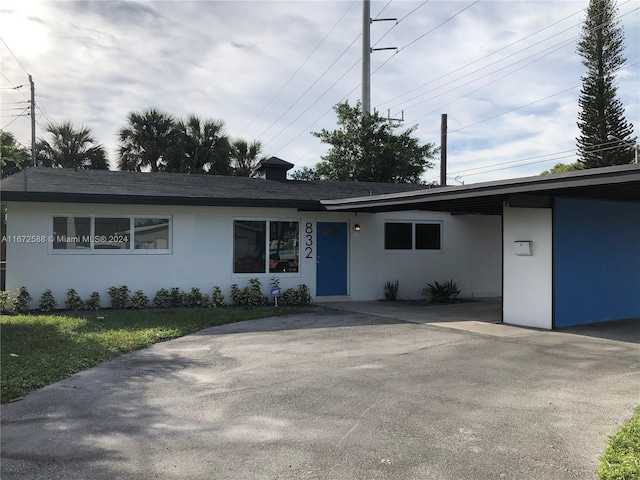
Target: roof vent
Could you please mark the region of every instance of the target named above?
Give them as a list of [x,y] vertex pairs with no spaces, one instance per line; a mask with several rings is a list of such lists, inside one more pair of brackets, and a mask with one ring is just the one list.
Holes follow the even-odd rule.
[[287,171],[295,166],[291,163],[275,157],[271,157],[271,158],[263,160],[256,167],[256,172],[262,172],[267,180],[286,181]]

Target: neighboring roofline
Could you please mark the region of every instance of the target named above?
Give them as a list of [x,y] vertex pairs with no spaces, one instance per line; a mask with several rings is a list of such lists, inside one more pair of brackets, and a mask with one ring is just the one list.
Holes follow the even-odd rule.
[[489,197],[504,197],[515,194],[544,193],[555,192],[565,189],[624,183],[640,182],[640,166],[632,164],[569,172],[565,173],[513,179],[450,187],[440,187],[427,190],[362,197],[358,197],[333,200],[321,200],[322,205],[329,211],[375,209],[405,206],[435,202],[452,201],[468,199],[479,199]]

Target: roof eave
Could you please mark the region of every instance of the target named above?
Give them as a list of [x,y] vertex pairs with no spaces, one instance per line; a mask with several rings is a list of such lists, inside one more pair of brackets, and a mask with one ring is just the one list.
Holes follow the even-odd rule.
[[142,205],[202,206],[246,207],[259,208],[292,208],[311,211],[325,210],[320,201],[314,200],[282,199],[247,198],[187,197],[123,195],[94,194],[53,193],[45,192],[2,192],[1,201],[28,202],[59,203],[115,204]]

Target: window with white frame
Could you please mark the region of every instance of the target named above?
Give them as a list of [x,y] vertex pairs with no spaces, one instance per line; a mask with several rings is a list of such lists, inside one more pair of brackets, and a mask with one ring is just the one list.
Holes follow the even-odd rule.
[[297,273],[299,269],[299,221],[263,220],[235,220],[233,236],[233,273],[242,273],[261,274],[268,273]]
[[386,222],[384,230],[384,246],[385,250],[408,251],[441,251],[441,222],[419,222],[399,221],[397,222]]
[[171,253],[171,217],[151,216],[94,216],[52,215],[51,250],[56,253]]

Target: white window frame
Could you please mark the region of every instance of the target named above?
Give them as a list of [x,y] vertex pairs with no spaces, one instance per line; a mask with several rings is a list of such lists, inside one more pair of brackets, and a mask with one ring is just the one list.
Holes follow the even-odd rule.
[[[444,250],[443,245],[444,239],[443,224],[443,220],[419,220],[397,219],[385,219],[383,222],[383,238],[382,238],[384,254],[389,255],[433,255],[442,254]],[[385,240],[386,224],[388,223],[400,223],[411,224],[411,249],[389,249],[385,248]],[[416,224],[423,225],[432,225],[436,224],[440,226],[440,249],[416,249]]]
[[[232,247],[231,266],[232,278],[269,278],[273,277],[280,278],[280,277],[291,278],[301,277],[302,264],[300,256],[300,231],[302,223],[301,219],[288,217],[284,218],[272,217],[263,218],[251,217],[233,217],[231,223],[231,237]],[[265,273],[236,273],[234,264],[235,260],[235,221],[242,221],[265,222],[266,231],[265,238]],[[271,222],[298,222],[298,272],[269,272],[269,235]]]
[[[50,215],[48,229],[49,233],[48,250],[48,254],[59,255],[169,255],[173,254],[173,216],[167,215],[139,214],[93,214],[55,213]],[[63,217],[86,218],[90,218],[90,245],[88,249],[53,249],[53,221],[54,217]],[[129,229],[134,232],[133,236],[129,238],[129,249],[95,249],[95,220],[99,218],[125,218],[129,219]],[[168,249],[135,249],[135,232],[135,218],[141,219],[146,218],[163,219],[167,219],[169,224],[168,245]]]

